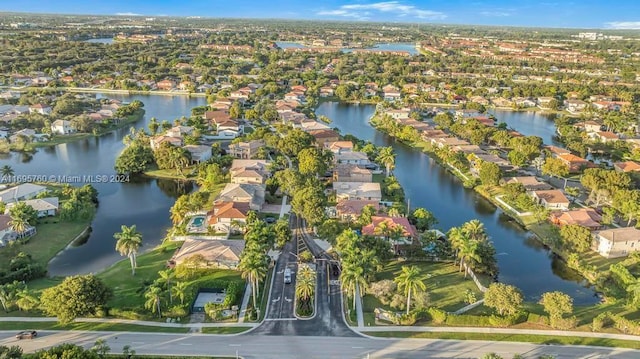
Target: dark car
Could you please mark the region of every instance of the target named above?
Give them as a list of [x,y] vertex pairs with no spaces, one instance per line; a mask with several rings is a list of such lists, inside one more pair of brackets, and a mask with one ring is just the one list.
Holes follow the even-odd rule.
[[276,222],[276,219],[273,217],[266,217],[265,219],[264,217],[264,222],[269,223],[267,224],[272,224]]
[[19,340],[24,339],[32,339],[36,337],[37,337],[37,333],[35,330],[31,330],[29,331],[23,331],[16,334],[16,338]]
[[338,265],[334,264],[332,266],[332,272],[333,276],[337,276],[341,273],[340,272]]

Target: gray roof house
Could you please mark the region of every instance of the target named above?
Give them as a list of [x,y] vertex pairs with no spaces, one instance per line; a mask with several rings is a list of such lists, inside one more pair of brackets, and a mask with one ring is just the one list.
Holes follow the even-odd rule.
[[6,203],[10,203],[34,198],[39,194],[47,191],[46,187],[34,184],[29,183],[25,183],[0,191],[0,201]]

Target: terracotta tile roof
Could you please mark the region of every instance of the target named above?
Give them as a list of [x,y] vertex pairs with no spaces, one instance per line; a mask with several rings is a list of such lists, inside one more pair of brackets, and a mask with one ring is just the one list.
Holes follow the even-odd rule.
[[623,162],[616,163],[613,165],[621,170],[621,171],[626,172],[636,172],[640,171],[640,164],[636,162],[632,161],[627,161]]
[[406,217],[394,217],[372,216],[372,223],[362,228],[362,235],[377,236],[376,229],[382,222],[388,223],[389,227],[401,226],[403,229],[403,236],[417,237],[417,231],[415,227],[411,225]]
[[249,210],[249,203],[243,202],[228,202],[223,202],[215,203],[213,209],[207,213],[208,219],[208,223],[211,225],[216,224],[220,218],[231,219],[245,219],[247,215]]
[[586,209],[582,209],[572,210],[568,211],[552,213],[552,220],[558,224],[565,225],[570,225],[575,224],[580,225],[584,227],[591,228],[597,228],[602,226],[601,222],[602,218],[596,211],[590,208]]

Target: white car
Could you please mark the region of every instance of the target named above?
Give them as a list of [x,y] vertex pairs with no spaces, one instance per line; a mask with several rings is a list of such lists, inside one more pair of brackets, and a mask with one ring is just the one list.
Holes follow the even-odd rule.
[[284,272],[284,283],[286,284],[290,284],[292,280],[292,272],[290,268],[286,268]]

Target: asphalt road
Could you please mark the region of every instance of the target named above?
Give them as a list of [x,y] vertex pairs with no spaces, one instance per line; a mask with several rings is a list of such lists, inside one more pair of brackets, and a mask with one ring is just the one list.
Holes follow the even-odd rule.
[[[354,337],[359,336],[347,326],[342,317],[342,306],[340,288],[337,278],[333,278],[326,259],[316,260],[317,276],[316,292],[317,290],[315,315],[309,319],[296,318],[294,314],[294,300],[288,301],[295,297],[295,272],[297,257],[290,253],[297,253],[299,239],[301,246],[306,246],[316,256],[322,256],[321,250],[303,236],[298,236],[298,224],[295,218],[292,218],[292,230],[295,236],[284,248],[276,264],[276,272],[267,311],[266,318],[262,325],[251,331],[250,335],[306,336],[329,336]],[[283,269],[288,266],[294,273],[291,284],[284,284]]]
[[122,346],[129,345],[139,354],[154,355],[237,355],[244,358],[277,359],[376,358],[414,359],[437,358],[479,358],[488,353],[493,352],[510,359],[514,354],[521,354],[528,359],[535,359],[544,354],[554,355],[558,359],[636,359],[640,357],[640,351],[621,349],[577,346],[560,346],[538,345],[523,343],[443,340],[399,339],[373,339],[356,337],[268,336],[247,335],[231,336],[220,336],[193,334],[80,332],[64,331],[60,332],[42,331],[37,339],[17,341],[13,332],[0,332],[0,345],[21,345],[27,353],[64,343],[73,343],[89,348],[99,338],[104,338],[114,354],[122,351]]

